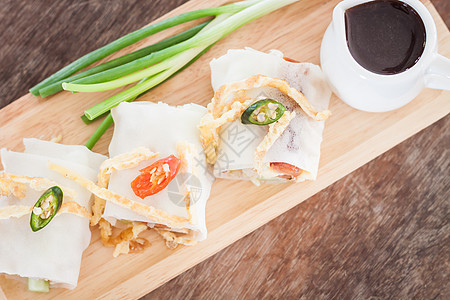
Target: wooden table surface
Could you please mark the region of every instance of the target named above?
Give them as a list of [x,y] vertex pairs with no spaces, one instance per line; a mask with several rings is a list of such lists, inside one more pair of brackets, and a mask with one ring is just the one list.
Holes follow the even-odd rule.
[[[330,298],[385,299],[391,298],[450,299],[450,216],[450,117],[447,116],[259,229],[147,295],[142,299],[195,298],[277,298],[326,299]],[[44,0],[26,1],[0,0],[0,108],[20,97],[32,86],[76,58],[148,23],[186,1],[182,0],[163,0],[143,1],[133,0],[85,1],[71,0],[49,1]],[[432,0],[448,27],[450,25],[450,0]]]

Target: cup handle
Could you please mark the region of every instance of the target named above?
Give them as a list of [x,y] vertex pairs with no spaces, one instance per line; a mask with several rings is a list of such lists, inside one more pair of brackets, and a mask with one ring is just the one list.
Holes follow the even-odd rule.
[[450,90],[450,59],[447,58],[439,54],[436,54],[433,60],[430,65],[427,69],[425,73],[425,86],[429,88],[435,89]]

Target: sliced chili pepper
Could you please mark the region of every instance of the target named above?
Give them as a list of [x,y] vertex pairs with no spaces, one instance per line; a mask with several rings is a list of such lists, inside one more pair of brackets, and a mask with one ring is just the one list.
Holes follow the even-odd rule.
[[34,206],[31,214],[30,223],[31,229],[35,232],[45,227],[52,220],[59,210],[62,204],[63,198],[63,192],[60,187],[56,186],[51,187],[43,193]]
[[285,110],[284,105],[276,101],[269,99],[264,99],[256,102],[249,106],[244,112],[241,116],[241,122],[244,124],[267,125],[275,122],[284,114]]
[[178,158],[173,155],[171,155],[166,158],[159,160],[155,162],[151,165],[147,167],[140,170],[140,174],[131,182],[131,187],[136,195],[137,196],[143,199],[148,196],[154,195],[155,194],[166,188],[170,181],[174,179],[178,172],[180,168],[181,162]]
[[272,162],[271,164],[270,162],[270,167],[277,172],[284,174],[280,177],[288,179],[290,179],[294,178],[298,176],[302,173],[302,169],[299,168],[290,164],[281,162]]
[[295,63],[299,63],[299,61],[286,57],[283,57],[284,60],[290,62]]

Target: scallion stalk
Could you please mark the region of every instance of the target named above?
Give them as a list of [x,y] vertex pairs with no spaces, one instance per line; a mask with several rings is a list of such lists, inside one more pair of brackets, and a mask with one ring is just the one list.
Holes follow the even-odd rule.
[[28,290],[34,292],[48,293],[50,285],[48,280],[36,278],[28,278]]
[[[107,114],[110,109],[124,101],[133,101],[144,93],[163,82],[189,65],[197,59],[218,41],[235,30],[253,20],[299,0],[246,0],[223,6],[193,11],[169,18],[126,35],[119,39],[80,58],[38,84],[30,90],[35,95],[40,94],[44,96],[60,91],[61,87],[67,90],[75,92],[94,92],[113,89],[141,80],[137,85],[114,96],[86,110],[82,120],[87,123],[102,115]],[[193,28],[181,34],[110,61],[75,75],[71,75],[99,60],[152,34],[182,23],[208,16],[216,16],[211,22],[199,31]],[[109,114],[86,144],[90,150],[113,122],[112,118]]]
[[89,120],[84,114],[81,116],[80,115],[81,120],[87,125],[91,124],[93,120]]
[[76,60],[44,80],[29,90],[33,95],[38,96],[40,90],[51,84],[66,78],[97,61],[140,40],[151,35],[166,29],[186,22],[205,17],[216,16],[225,13],[235,13],[254,4],[258,0],[247,0],[218,7],[202,9],[181,14],[167,19],[137,30],[118,39]]
[[[92,149],[101,137],[106,131],[113,123],[113,121],[111,113],[109,113],[96,130],[86,143],[85,145],[88,149],[92,150]],[[205,49],[180,69],[171,76],[165,80],[169,79],[189,66],[210,49],[213,45],[211,45],[211,46]],[[139,95],[136,97],[128,101],[131,102],[138,98],[145,93],[144,91],[144,93]],[[84,114],[83,117],[90,122],[93,122],[88,119],[87,119]],[[142,81],[137,84],[144,82]],[[150,89],[146,91],[148,92]]]
[[207,25],[211,21],[208,21],[203,23],[178,34],[156,43],[109,61],[67,78],[51,84],[39,90],[40,97],[46,97],[63,90],[62,85],[63,82],[70,82],[119,66],[148,55],[184,41],[192,37]]
[[88,149],[92,150],[92,149],[101,137],[113,123],[113,119],[111,113],[109,113],[96,130],[86,143],[85,145]]
[[166,48],[160,51],[155,52],[143,57],[122,65],[73,81],[70,82],[70,84],[63,84],[62,86],[64,90],[73,91],[73,92],[78,91],[78,87],[81,85],[101,83],[107,81],[109,81],[125,76],[152,65],[169,59],[173,56],[190,48],[186,44],[189,40]]
[[121,102],[126,101],[133,98],[138,94],[140,94],[154,87],[160,83],[165,80],[173,74],[180,68],[184,65],[175,65],[170,68],[163,71],[146,80],[142,83],[122,92],[115,95],[108,99],[108,101],[104,101],[85,111],[85,114],[88,119],[92,120],[106,112]]
[[[141,83],[110,98],[90,108],[89,111],[85,111],[85,115],[89,120],[93,120],[121,102],[133,99],[147,90],[161,83],[174,74],[190,64],[206,51],[211,45],[204,47],[199,47],[187,50],[176,55],[170,59],[170,63],[164,62],[154,67],[151,77]],[[223,14],[218,16],[205,27],[201,32],[215,26],[228,18],[231,14]],[[67,85],[73,85],[64,83],[63,88],[67,89]]]
[[165,60],[160,63],[127,76],[122,77],[115,80],[110,81],[97,84],[86,84],[66,83],[62,83],[63,89],[70,91],[77,92],[95,92],[108,90],[123,86],[137,81],[147,77],[152,76],[170,68],[174,65],[180,65],[180,62],[184,63],[189,60],[190,56],[186,51],[180,53]]
[[[146,76],[150,76],[173,64],[178,64],[183,58],[185,54],[189,54],[193,47],[200,48],[216,42],[226,35],[249,22],[253,20],[299,0],[263,0],[219,22],[216,21],[217,18],[191,39],[153,54],[155,56],[161,55],[167,58],[173,57],[160,64],[153,66],[146,70],[129,75],[112,82],[88,85],[83,85],[74,83],[63,84],[63,88],[69,90],[76,92],[81,91],[87,91],[91,92],[116,88],[135,81]],[[85,114],[88,119],[93,119],[109,110],[116,105],[133,97],[137,93],[141,93],[143,88],[148,86],[153,87],[156,82],[153,78],[161,78],[156,76],[149,79],[141,85],[132,88],[122,92],[104,101],[85,111]],[[184,58],[188,61],[189,55]]]
[[[141,58],[120,66],[70,82],[70,84],[63,84],[63,89],[75,92],[90,92],[103,91],[106,89],[112,89],[120,86],[113,83],[107,87],[102,86],[103,82],[113,80],[128,75],[157,63],[170,59],[170,57],[194,47],[205,46],[213,43],[232,32],[239,27],[267,13],[264,9],[268,7],[270,13],[270,5],[261,5],[268,1],[272,5],[277,2],[273,0],[267,0],[256,4],[243,10],[248,12],[240,15],[237,13],[233,16],[233,20],[219,24],[215,27],[210,27],[208,31],[202,31],[190,39],[162,50],[150,54]],[[142,77],[135,79],[135,81],[148,76],[142,74]],[[158,72],[159,68],[155,67],[155,72]],[[86,87],[89,83],[93,87]]]

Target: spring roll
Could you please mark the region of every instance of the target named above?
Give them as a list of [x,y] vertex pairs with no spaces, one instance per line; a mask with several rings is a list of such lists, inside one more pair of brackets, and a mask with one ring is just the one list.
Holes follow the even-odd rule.
[[[297,63],[285,60],[281,52],[275,50],[265,53],[248,48],[241,50],[229,50],[226,55],[211,61],[211,80],[215,95],[208,109],[209,115],[203,119],[200,128],[202,132],[202,142],[205,149],[211,144],[216,155],[211,160],[214,164],[214,175],[219,178],[240,179],[251,180],[257,184],[261,181],[276,181],[274,182],[313,180],[317,177],[324,121],[330,113],[327,109],[331,93],[319,66],[308,63]],[[263,126],[243,124],[241,120],[241,114],[251,104],[263,99],[271,99],[282,103],[286,109],[285,113],[277,122]],[[218,123],[216,138],[211,130],[216,128]],[[218,139],[217,143],[210,142]]]
[[[92,180],[96,179],[99,166],[106,157],[92,152],[82,146],[75,146],[65,145],[34,139],[24,139],[26,150],[22,153],[1,149],[1,159],[4,169],[0,174],[0,234],[2,241],[0,245],[0,272],[18,277],[48,280],[51,286],[72,289],[76,287],[80,268],[82,253],[89,246],[91,234],[89,227],[90,209],[90,192],[59,174],[48,169],[48,163],[53,162],[75,171]],[[38,231],[33,232],[30,226],[30,218],[32,207],[48,187],[57,185],[62,189],[64,196],[61,208],[48,225]]]
[[[155,155],[149,159],[145,159],[128,167],[112,170],[108,186],[109,190],[123,197],[156,209],[160,212],[186,221],[182,224],[175,225],[162,217],[157,219],[149,217],[115,203],[107,201],[102,217],[114,225],[120,220],[145,222],[149,227],[154,228],[165,238],[167,242],[172,242],[172,247],[181,244],[189,245],[205,239],[207,234],[205,219],[205,206],[210,193],[213,178],[208,172],[203,152],[199,140],[199,134],[197,126],[206,109],[200,105],[191,104],[175,107],[162,103],[139,102],[133,103],[123,102],[111,111],[114,121],[114,133],[109,147],[109,151],[111,159],[129,156],[135,160],[137,149],[150,149]],[[166,187],[152,195],[143,197],[136,194],[131,183],[139,176],[140,171],[171,155],[181,160],[181,168],[177,174]]]

